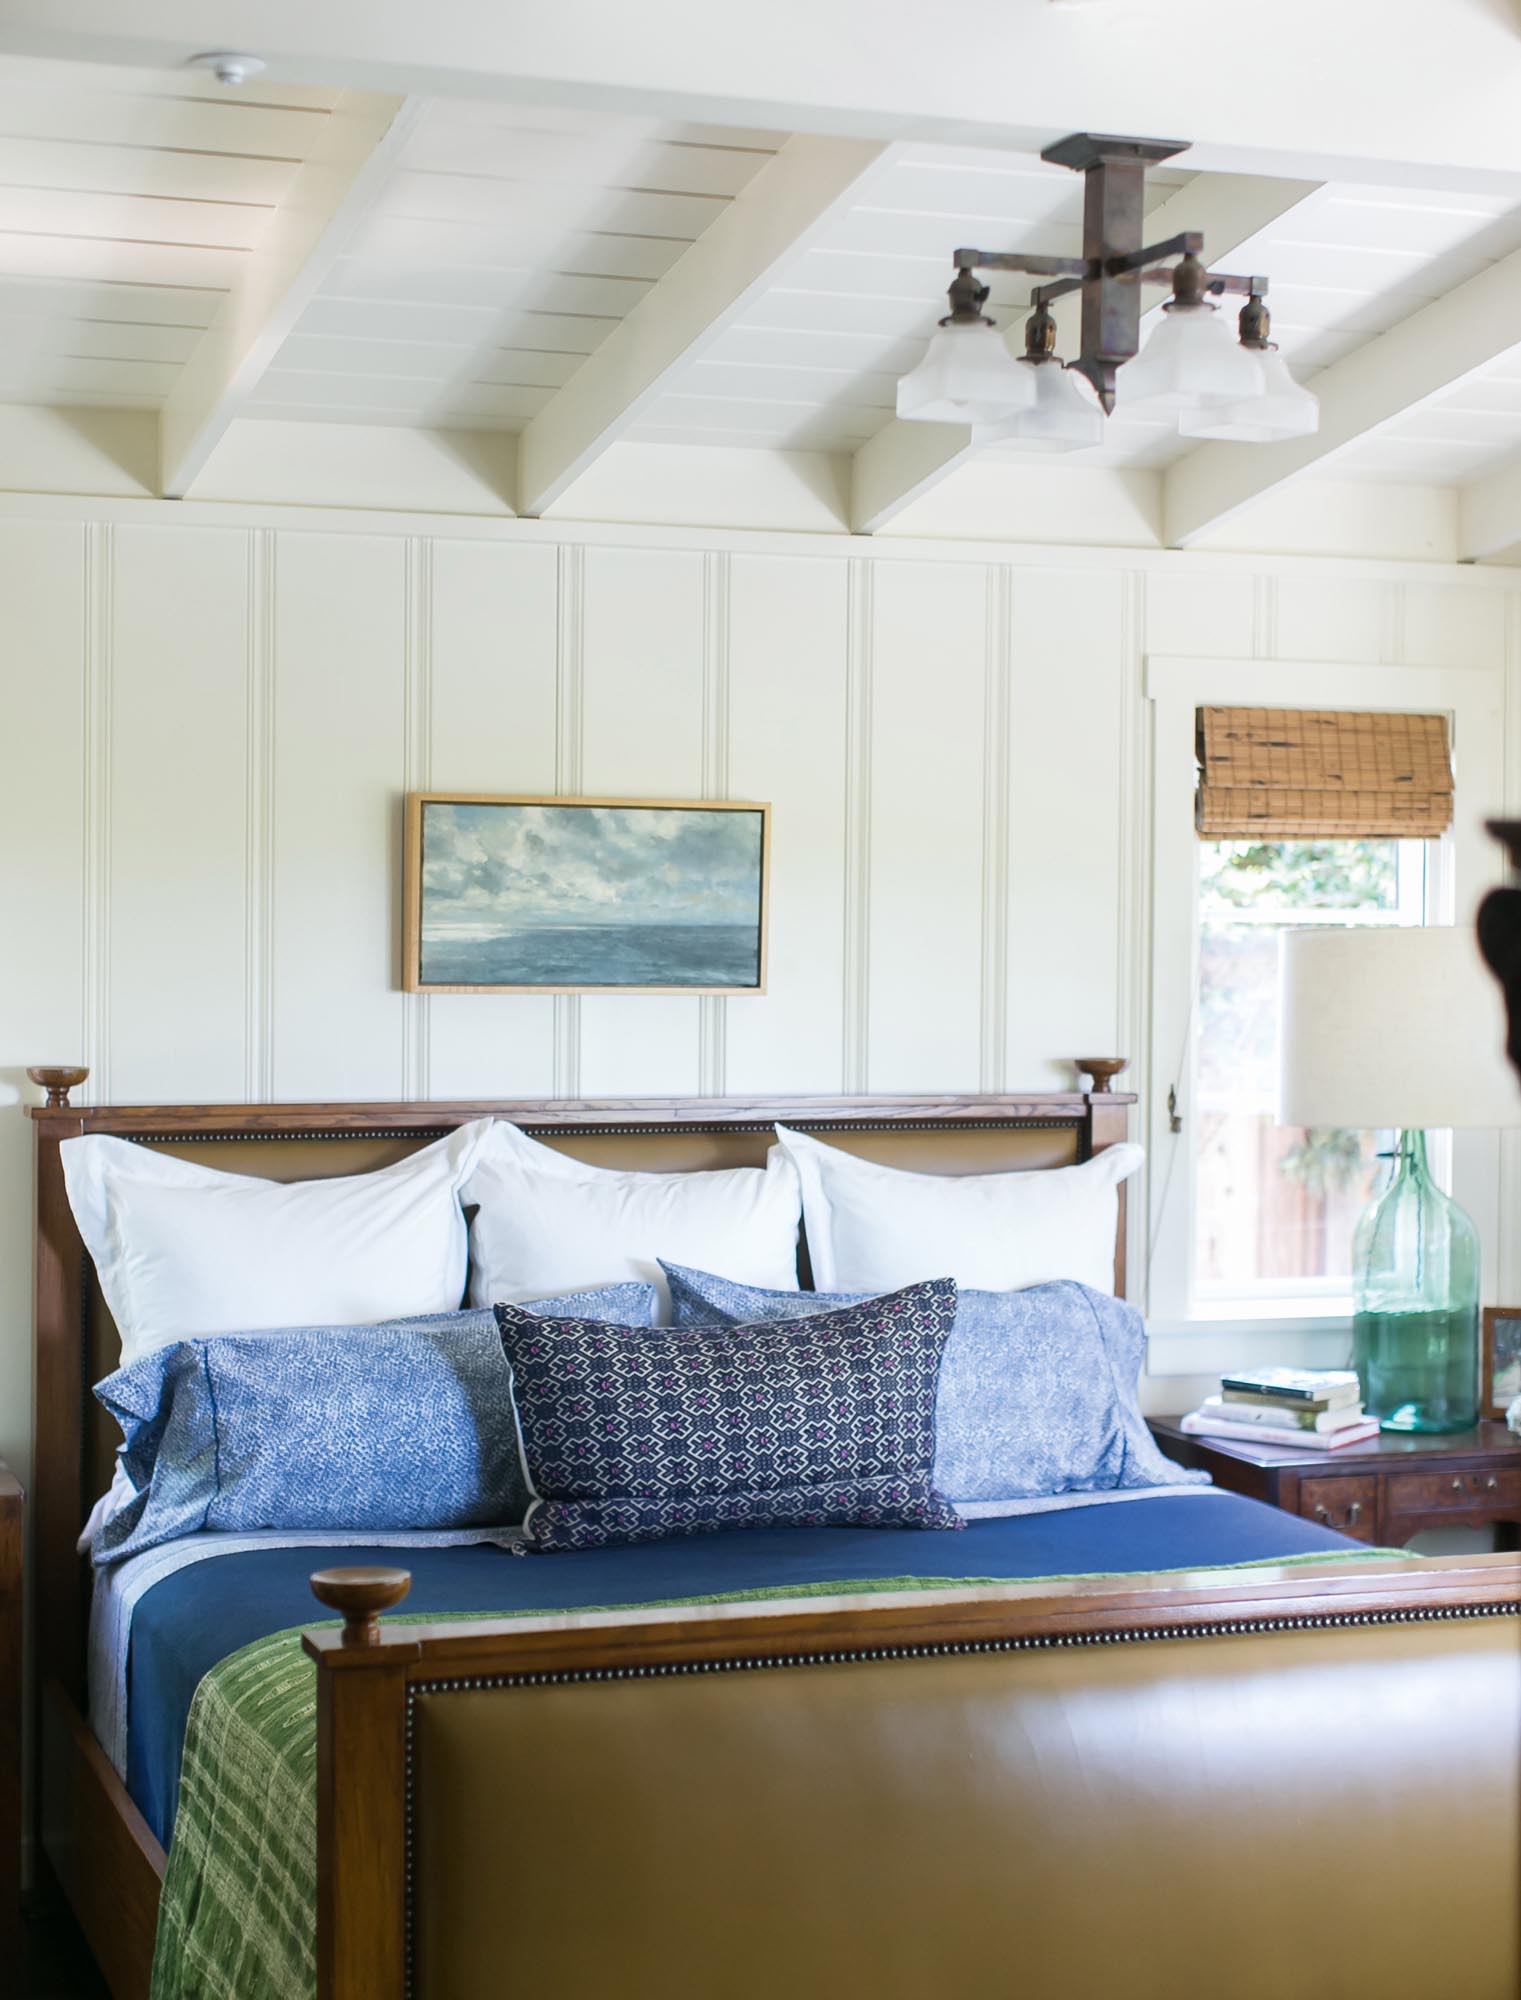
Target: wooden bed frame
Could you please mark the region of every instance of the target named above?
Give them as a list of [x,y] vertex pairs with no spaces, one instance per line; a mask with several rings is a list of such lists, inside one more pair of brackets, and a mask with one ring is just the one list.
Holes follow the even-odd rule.
[[[290,1180],[368,1170],[483,1114],[501,1116],[596,1163],[673,1170],[760,1162],[776,1120],[823,1134],[874,1159],[945,1173],[1052,1167],[1083,1159],[1124,1138],[1132,1098],[1112,1092],[1102,1071],[1095,1092],[1004,1097],[76,1107],[50,1078],[50,1104],[32,1109],[37,1138],[34,1465],[34,1682],[40,1709],[39,1814],[41,1841],[118,2000],[146,1997],[165,1855],[88,1729],[84,1682],[88,1567],[74,1545],[91,1503],[107,1484],[113,1436],[88,1387],[115,1364],[112,1328],[65,1196],[58,1146],[81,1133],[109,1134],[227,1167]],[[1513,1618],[1521,1609],[1521,1559],[1499,1556],[1417,1564],[1407,1559],[1277,1568],[1183,1581],[1174,1576],[938,1592],[911,1599],[832,1600],[651,1615],[630,1613],[432,1626],[374,1622],[405,1591],[404,1579],[368,1572],[330,1575],[318,1593],[347,1622],[306,1639],[318,1672],[318,1958],[320,2000],[390,2000],[455,1992],[446,1979],[415,1986],[414,1871],[417,1718],[450,1691],[581,1685],[819,1661],[902,1659],[905,1676],[924,1672],[933,1699],[936,1660],[1135,1641]],[[1123,1293],[1125,1228],[1122,1187],[1115,1283]],[[619,1979],[629,1993],[644,1990],[625,1965]]]

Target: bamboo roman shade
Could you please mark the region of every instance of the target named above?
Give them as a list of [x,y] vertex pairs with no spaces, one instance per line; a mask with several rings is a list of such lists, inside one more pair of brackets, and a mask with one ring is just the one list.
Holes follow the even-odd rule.
[[1427,838],[1442,835],[1453,821],[1453,787],[1447,718],[1433,715],[1211,707],[1197,710],[1196,737],[1200,774],[1195,823],[1202,838]]

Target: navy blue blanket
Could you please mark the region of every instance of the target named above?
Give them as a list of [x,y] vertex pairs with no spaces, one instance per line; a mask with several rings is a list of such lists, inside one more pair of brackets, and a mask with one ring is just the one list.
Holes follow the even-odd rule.
[[1237,1495],[1168,1497],[973,1523],[960,1533],[862,1529],[750,1530],[601,1551],[520,1557],[486,1546],[387,1551],[372,1547],[271,1550],[238,1554],[190,1566],[153,1586],[135,1609],[128,1666],[129,1792],[166,1846],[173,1825],[182,1745],[192,1695],[202,1676],[230,1652],[276,1631],[319,1621],[325,1615],[309,1594],[308,1577],[315,1568],[396,1561],[411,1571],[413,1584],[404,1612],[414,1615],[477,1611],[552,1611],[625,1605],[759,1588],[902,1576],[1009,1580],[1096,1572],[1120,1573],[1233,1563],[1356,1547],[1343,1536]]

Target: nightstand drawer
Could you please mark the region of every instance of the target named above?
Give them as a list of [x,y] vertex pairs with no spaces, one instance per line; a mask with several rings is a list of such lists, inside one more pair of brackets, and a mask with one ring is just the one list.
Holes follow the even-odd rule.
[[1343,1475],[1302,1479],[1299,1488],[1299,1514],[1356,1539],[1372,1542],[1376,1539],[1377,1478]]
[[1388,1497],[1391,1514],[1429,1513],[1449,1510],[1457,1512],[1491,1511],[1502,1514],[1521,1506],[1521,1469],[1389,1474]]

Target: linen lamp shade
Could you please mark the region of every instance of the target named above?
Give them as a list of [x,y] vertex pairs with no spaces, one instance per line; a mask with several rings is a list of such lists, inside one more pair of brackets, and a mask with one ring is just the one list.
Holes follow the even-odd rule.
[[1289,930],[1282,935],[1280,954],[1279,1124],[1315,1128],[1433,1130],[1521,1125],[1521,1086],[1505,1058],[1506,1022],[1502,989],[1484,966],[1472,927],[1325,928]]

